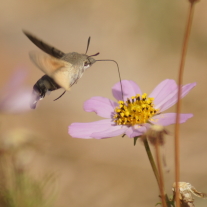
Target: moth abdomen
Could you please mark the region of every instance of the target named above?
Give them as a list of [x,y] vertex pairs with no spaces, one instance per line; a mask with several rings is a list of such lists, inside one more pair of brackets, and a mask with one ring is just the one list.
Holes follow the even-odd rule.
[[60,88],[60,86],[51,78],[47,75],[44,75],[37,81],[33,87],[32,98],[30,105],[31,108],[34,109],[35,109],[38,101],[44,98],[47,93],[47,92],[56,90]]

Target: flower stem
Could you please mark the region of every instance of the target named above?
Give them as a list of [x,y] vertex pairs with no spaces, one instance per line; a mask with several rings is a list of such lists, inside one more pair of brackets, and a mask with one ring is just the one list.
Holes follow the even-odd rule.
[[175,172],[176,192],[176,206],[179,207],[180,207],[179,194],[179,188],[178,183],[180,179],[180,159],[179,161],[180,152],[179,147],[180,149],[179,140],[179,130],[180,128],[179,123],[181,107],[181,93],[183,76],[185,61],[189,39],[192,23],[193,18],[194,6],[195,1],[191,0],[189,0],[190,4],[189,14],[187,22],[187,25],[185,33],[183,45],[182,49],[182,53],[181,58],[179,70],[178,85],[178,92],[177,97],[178,101],[176,107],[176,115],[175,134]]
[[[147,139],[143,139],[143,142],[145,147],[146,153],[147,151],[148,158],[150,162],[152,169],[154,173],[155,177],[156,178],[159,189],[161,189],[161,188],[159,180],[159,176],[157,168],[151,152]],[[167,202],[167,206],[170,207],[171,207],[171,203],[169,199],[167,194],[165,194],[165,201],[162,201],[162,202],[165,207]]]
[[143,143],[144,142],[145,149],[148,156],[148,158],[149,160],[153,171],[159,187],[159,177],[157,169],[152,155],[149,145],[147,139],[144,139]]

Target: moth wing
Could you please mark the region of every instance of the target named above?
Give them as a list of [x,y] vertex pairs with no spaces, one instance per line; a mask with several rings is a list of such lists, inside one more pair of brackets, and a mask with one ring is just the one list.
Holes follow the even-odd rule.
[[58,85],[68,91],[71,85],[71,76],[72,64],[63,60],[58,59],[51,56],[34,51],[33,51],[29,53],[30,58],[35,65],[46,74],[52,78],[54,79],[54,80]]
[[57,84],[66,90],[70,90],[70,88],[72,85],[72,80],[73,82],[72,75],[72,67],[68,67],[69,65],[68,66],[60,68],[51,75],[53,76],[51,76]]
[[44,42],[38,38],[28,32],[23,30],[23,32],[35,45],[46,53],[54,57],[59,58],[61,58],[66,54],[64,53],[63,52]]

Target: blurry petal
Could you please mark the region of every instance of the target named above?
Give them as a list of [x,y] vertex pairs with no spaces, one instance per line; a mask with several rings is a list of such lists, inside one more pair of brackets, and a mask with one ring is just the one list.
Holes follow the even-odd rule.
[[[134,96],[138,94],[142,94],[141,90],[138,85],[134,82],[133,81],[123,80],[122,83],[123,93],[124,97],[124,101],[128,100],[127,99],[127,98],[131,98],[131,96]],[[119,100],[123,100],[122,97],[121,87],[120,82],[116,83],[112,88],[112,92],[114,97],[119,101]]]
[[0,100],[0,112],[15,113],[20,113],[25,111],[30,110],[31,92],[31,90],[29,89],[24,88],[24,89],[17,90],[15,94],[7,94],[7,97],[3,98],[5,99]]
[[77,138],[84,138],[86,139],[93,138],[92,134],[97,132],[106,131],[104,130],[109,130],[114,127],[114,122],[110,119],[105,119],[98,121],[94,122],[84,123],[72,123],[69,127],[68,132],[72,137]]
[[26,78],[27,76],[27,72],[25,70],[21,69],[20,69],[18,70],[17,70],[14,72],[9,80],[1,90],[2,93],[9,92],[17,90]]
[[87,100],[84,104],[84,110],[88,112],[94,112],[98,115],[104,118],[111,118],[114,112],[114,108],[119,105],[117,103],[113,101],[103,97],[92,97],[91,99]]
[[[153,120],[155,121],[150,121],[153,123],[157,125],[158,124],[163,126],[167,126],[173,124],[175,124],[176,120],[176,113],[165,113],[163,114],[157,115],[153,117]],[[193,114],[180,114],[180,122],[178,123],[183,123],[189,119],[189,118],[193,117]]]
[[0,102],[0,112],[17,113],[18,113],[29,110],[30,109],[29,104],[30,106],[31,94],[31,90],[25,87],[21,86],[22,83],[26,77],[26,71],[22,70],[17,70],[12,76],[11,78],[5,86],[1,91]]

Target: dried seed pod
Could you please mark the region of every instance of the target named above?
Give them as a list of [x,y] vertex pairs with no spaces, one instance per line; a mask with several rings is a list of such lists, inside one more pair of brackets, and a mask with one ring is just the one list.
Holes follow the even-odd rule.
[[[179,197],[181,205],[181,207],[194,207],[194,200],[193,195],[194,195],[201,198],[207,198],[207,194],[199,192],[189,183],[184,182],[180,182],[178,183],[179,187]],[[175,196],[176,188],[176,183],[174,183],[173,186],[172,191],[174,192],[174,196]]]
[[164,145],[164,135],[169,133],[165,130],[164,126],[158,125],[152,125],[148,131],[147,130],[146,136],[149,140],[152,145],[156,145],[156,142],[158,145],[162,145],[160,146]]

